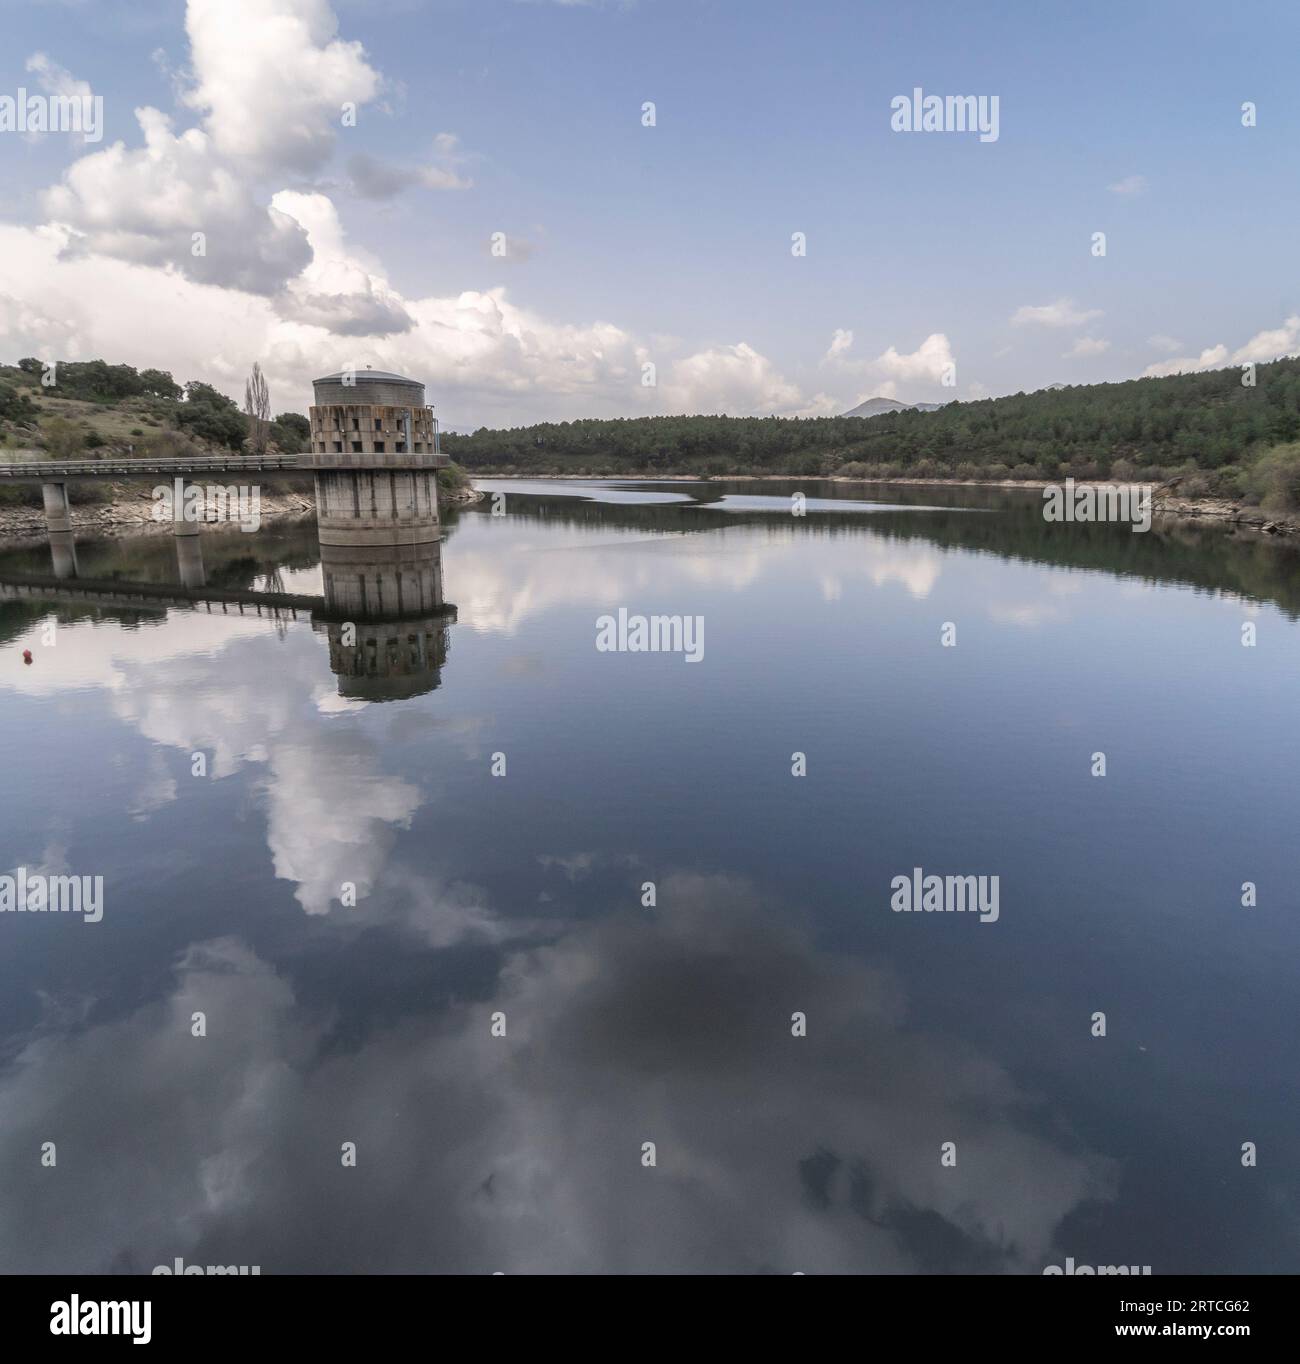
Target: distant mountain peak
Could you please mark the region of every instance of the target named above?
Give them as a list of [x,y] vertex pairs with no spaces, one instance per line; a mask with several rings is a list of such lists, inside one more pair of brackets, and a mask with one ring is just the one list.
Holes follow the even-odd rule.
[[937,410],[943,404],[929,403],[906,403],[883,397],[872,397],[841,415],[848,417],[870,418],[889,413],[909,410],[930,411]]

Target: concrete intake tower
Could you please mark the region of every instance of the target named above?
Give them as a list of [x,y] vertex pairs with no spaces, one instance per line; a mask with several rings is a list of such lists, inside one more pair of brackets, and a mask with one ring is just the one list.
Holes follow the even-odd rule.
[[314,381],[315,404],[310,409],[311,440],[310,463],[314,473],[319,536],[322,546],[354,547],[412,546],[436,543],[440,538],[436,470],[450,462],[439,450],[437,422],[420,382],[394,373],[368,369],[346,370]]

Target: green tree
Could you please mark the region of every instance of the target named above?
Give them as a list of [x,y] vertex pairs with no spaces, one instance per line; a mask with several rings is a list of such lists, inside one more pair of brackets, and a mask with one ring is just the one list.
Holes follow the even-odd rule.
[[26,424],[36,413],[37,409],[28,395],[17,390],[12,385],[0,383],[0,420]]
[[308,418],[296,413],[282,413],[275,418],[270,430],[270,438],[282,452],[290,454],[298,454],[309,448],[310,440],[310,424]]
[[156,397],[171,400],[179,399],[182,395],[182,389],[169,372],[156,369],[146,369],[140,372],[139,379],[144,391]]
[[1272,448],[1261,457],[1246,474],[1245,481],[1248,495],[1258,500],[1265,509],[1278,512],[1292,512],[1300,510],[1300,441]]
[[185,401],[177,405],[175,415],[178,426],[192,436],[236,450],[241,448],[247,435],[247,424],[235,403],[210,385],[196,380],[185,385]]

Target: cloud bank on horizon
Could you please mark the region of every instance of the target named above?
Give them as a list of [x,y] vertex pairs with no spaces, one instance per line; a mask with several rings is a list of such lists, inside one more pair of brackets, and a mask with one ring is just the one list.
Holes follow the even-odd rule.
[[[536,419],[685,412],[801,416],[832,415],[870,396],[937,401],[988,395],[948,330],[913,324],[905,340],[863,347],[850,326],[833,326],[828,344],[789,371],[746,329],[687,338],[601,316],[556,316],[556,306],[520,303],[501,278],[512,247],[506,234],[460,291],[414,295],[397,287],[379,252],[350,235],[339,212],[339,196],[386,206],[413,191],[432,191],[430,218],[436,234],[439,202],[476,193],[475,157],[450,130],[430,133],[423,163],[349,144],[360,116],[401,120],[405,83],[382,72],[361,38],[343,30],[329,0],[188,0],[184,21],[189,63],[173,79],[174,109],[134,108],[134,136],[99,146],[69,137],[63,174],[38,193],[39,221],[0,223],[0,358],[106,359],[171,369],[180,379],[201,378],[237,396],[254,358],[267,371],[278,407],[303,407],[315,375],[365,363],[419,375],[452,425],[517,424]],[[1012,343],[1055,332],[1065,343],[1051,352],[1071,364],[1117,353],[1098,329],[1107,311],[1064,295],[1003,309]],[[1292,315],[1236,346],[1212,340],[1199,351],[1157,335],[1150,342],[1165,358],[1129,369],[1150,376],[1268,359],[1300,350],[1300,316]],[[88,91],[92,85],[60,64],[57,54],[37,49],[24,58],[31,83],[51,94]],[[1151,199],[1147,177],[1133,172],[1105,186],[1113,200]],[[560,6],[598,22],[606,7]],[[365,26],[364,12],[348,11],[349,30]]]

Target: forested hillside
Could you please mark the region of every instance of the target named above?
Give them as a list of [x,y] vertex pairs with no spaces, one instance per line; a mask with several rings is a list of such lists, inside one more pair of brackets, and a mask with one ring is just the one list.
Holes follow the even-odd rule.
[[1182,473],[1186,492],[1287,499],[1278,483],[1300,482],[1300,460],[1291,444],[1300,440],[1300,358],[1257,366],[1254,386],[1244,386],[1240,368],[1108,384],[1069,387],[970,402],[954,402],[932,412],[906,411],[865,418],[780,419],[691,416],[577,421],[445,436],[444,449],[472,473],[761,474],[933,477],[981,479],[1134,478],[1157,480]]

